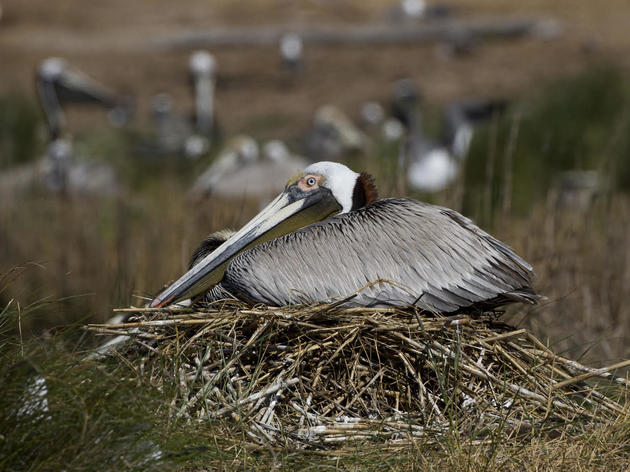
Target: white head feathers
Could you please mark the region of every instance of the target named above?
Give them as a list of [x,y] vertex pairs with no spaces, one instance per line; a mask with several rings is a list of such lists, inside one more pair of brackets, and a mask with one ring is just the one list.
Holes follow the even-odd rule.
[[353,193],[359,174],[353,171],[343,164],[326,161],[321,161],[310,165],[304,170],[305,174],[314,174],[324,176],[323,186],[331,190],[333,195],[341,205],[342,209],[341,213],[347,213],[352,209],[353,203]]

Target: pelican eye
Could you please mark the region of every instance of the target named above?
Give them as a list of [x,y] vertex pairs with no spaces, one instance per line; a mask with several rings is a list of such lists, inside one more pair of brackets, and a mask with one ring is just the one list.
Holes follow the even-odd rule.
[[306,182],[307,186],[311,187],[315,185],[317,181],[316,180],[314,177],[308,177],[306,180]]

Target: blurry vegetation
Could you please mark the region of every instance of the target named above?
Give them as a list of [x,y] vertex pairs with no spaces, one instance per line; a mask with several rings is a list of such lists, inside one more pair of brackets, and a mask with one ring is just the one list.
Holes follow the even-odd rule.
[[[73,327],[44,340],[34,338],[26,339],[20,338],[20,323],[35,312],[48,310],[49,305],[43,302],[20,308],[15,300],[0,311],[0,470],[162,470],[153,467],[158,450],[152,438],[157,437],[156,424],[168,409],[163,397],[149,385],[143,385],[142,380],[127,364],[115,362],[84,362],[77,340],[79,328]],[[41,396],[36,388],[38,379],[45,379],[46,394]]]
[[0,170],[30,161],[36,158],[40,155],[43,144],[38,131],[43,123],[41,114],[36,103],[21,96],[14,96],[0,97]]
[[[630,89],[622,72],[616,68],[599,66],[571,80],[564,79],[534,92],[531,97],[525,97],[499,118],[480,127],[480,131],[475,137],[466,168],[464,212],[476,218],[497,214],[506,198],[510,200],[511,206],[516,215],[526,215],[535,204],[545,199],[550,189],[556,183],[559,172],[571,170],[594,170],[602,172],[604,188],[630,191]],[[510,195],[507,184],[511,185]]]

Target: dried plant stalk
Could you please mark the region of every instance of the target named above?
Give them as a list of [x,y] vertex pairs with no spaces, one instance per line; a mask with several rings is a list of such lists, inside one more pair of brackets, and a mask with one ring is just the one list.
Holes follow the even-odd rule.
[[[397,443],[419,437],[434,441],[448,430],[481,437],[501,431],[507,436],[539,431],[542,424],[566,425],[567,429],[628,414],[626,406],[607,396],[605,388],[628,389],[629,381],[609,371],[630,365],[629,361],[595,370],[556,355],[525,329],[516,330],[497,320],[495,314],[442,317],[398,309],[341,308],[333,305],[276,308],[259,306],[253,307],[234,302],[223,305],[220,309],[121,309],[133,314],[127,323],[90,325],[86,328],[100,334],[125,335],[136,341],[117,345],[118,353],[131,362],[143,360],[145,373],[150,371],[152,384],[178,383],[179,387],[172,404],[173,415],[191,420],[228,418],[258,443],[292,443],[309,447],[375,437]],[[586,384],[593,376],[608,384]],[[177,358],[180,371],[169,367]]]

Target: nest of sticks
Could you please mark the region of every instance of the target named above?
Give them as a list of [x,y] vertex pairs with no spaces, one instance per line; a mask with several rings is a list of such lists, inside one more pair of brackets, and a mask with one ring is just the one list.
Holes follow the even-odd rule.
[[[398,442],[420,438],[437,441],[448,430],[483,440],[499,433],[510,436],[557,430],[557,426],[582,428],[585,423],[599,423],[627,414],[618,394],[626,391],[630,381],[610,373],[630,363],[619,363],[603,369],[594,369],[554,354],[546,345],[524,329],[514,329],[499,320],[495,314],[441,317],[398,309],[343,308],[333,305],[290,307],[249,307],[235,301],[217,308],[160,310],[137,308],[118,310],[133,313],[124,323],[91,325],[87,328],[101,334],[129,336],[114,352],[139,366],[155,385],[175,385],[172,415],[191,420],[214,420],[230,428],[239,427],[257,443],[314,446],[357,439],[375,438]],[[616,401],[604,389],[616,386]]]

